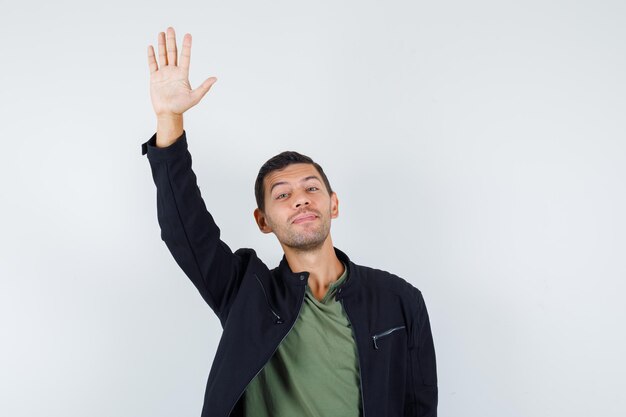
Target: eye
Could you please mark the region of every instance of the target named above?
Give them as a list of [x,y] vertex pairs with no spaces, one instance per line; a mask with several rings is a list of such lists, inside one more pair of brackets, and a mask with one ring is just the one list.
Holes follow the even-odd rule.
[[308,188],[309,190],[312,189],[316,189],[317,191],[318,188],[314,186]]
[[282,197],[280,196],[287,195],[287,193],[283,193],[279,194],[276,198],[276,199],[280,199]]

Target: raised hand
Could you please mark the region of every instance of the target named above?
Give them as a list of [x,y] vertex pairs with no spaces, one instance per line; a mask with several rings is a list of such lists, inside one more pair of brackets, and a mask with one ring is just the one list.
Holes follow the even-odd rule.
[[150,92],[153,108],[158,118],[166,118],[180,116],[187,110],[197,104],[209,90],[213,84],[217,81],[217,77],[209,77],[197,89],[192,89],[188,79],[192,39],[189,33],[184,35],[180,61],[177,60],[177,49],[175,32],[172,27],[167,27],[167,34],[161,31],[158,35],[159,64],[155,61],[155,54],[152,45],[148,46],[148,63],[150,71]]

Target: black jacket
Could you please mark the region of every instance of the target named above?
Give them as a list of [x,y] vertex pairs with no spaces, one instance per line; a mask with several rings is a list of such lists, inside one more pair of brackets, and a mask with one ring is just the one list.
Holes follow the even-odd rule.
[[[155,147],[156,133],[142,145],[142,155],[147,154],[157,192],[157,215],[163,240],[176,261],[220,320],[223,331],[207,381],[202,417],[243,416],[243,395],[248,384],[269,360],[295,323],[304,299],[309,272],[291,270],[284,256],[278,267],[271,270],[259,259],[253,249],[241,248],[233,253],[227,244],[220,239],[220,230],[207,210],[196,181],[184,131],[174,144],[164,148]],[[421,292],[405,280],[388,272],[353,263],[343,251],[335,248],[336,254],[348,267],[348,278],[337,290],[336,299],[341,302],[353,328],[358,352],[363,412],[362,417],[388,417],[405,416],[436,417],[438,397],[435,354],[427,310]]]

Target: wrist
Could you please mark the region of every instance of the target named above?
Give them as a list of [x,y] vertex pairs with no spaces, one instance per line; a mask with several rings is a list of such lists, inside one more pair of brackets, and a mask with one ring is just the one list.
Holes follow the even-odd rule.
[[178,121],[183,119],[183,114],[169,113],[163,113],[161,114],[157,114],[157,121],[160,122],[165,122]]
[[183,133],[183,119],[182,115],[162,115],[157,117],[157,131],[156,146],[161,148],[169,146],[177,140]]

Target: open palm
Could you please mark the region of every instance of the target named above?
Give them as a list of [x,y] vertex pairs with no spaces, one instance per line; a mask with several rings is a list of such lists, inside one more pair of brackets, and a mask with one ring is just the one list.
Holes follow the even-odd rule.
[[155,112],[159,117],[164,116],[181,115],[187,110],[198,103],[216,81],[217,77],[210,77],[195,89],[192,89],[188,80],[191,48],[191,33],[184,36],[180,61],[176,60],[178,55],[174,28],[168,26],[167,33],[159,32],[158,40],[159,61],[157,65],[152,44],[148,48],[148,63],[150,71],[150,92],[152,104]]

